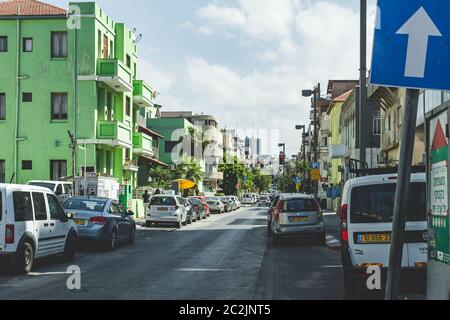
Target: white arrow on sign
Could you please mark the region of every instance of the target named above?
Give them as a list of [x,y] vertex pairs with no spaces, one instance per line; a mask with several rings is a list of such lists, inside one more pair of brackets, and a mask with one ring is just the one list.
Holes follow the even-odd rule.
[[409,35],[405,71],[405,77],[424,78],[429,38],[431,36],[443,37],[441,33],[423,7],[421,7],[395,34],[404,34]]

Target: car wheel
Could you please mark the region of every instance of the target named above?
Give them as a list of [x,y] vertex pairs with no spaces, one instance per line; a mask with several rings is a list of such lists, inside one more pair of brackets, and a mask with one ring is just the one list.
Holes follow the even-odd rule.
[[135,241],[136,230],[135,227],[133,227],[129,235],[127,242],[128,245],[132,245]]
[[192,224],[193,220],[192,215],[189,220],[187,222],[188,224]]
[[24,242],[20,247],[16,254],[14,263],[15,271],[19,274],[26,274],[30,272],[31,272],[34,262],[34,251],[32,245],[28,242]]
[[146,223],[146,227],[149,228],[153,226],[153,223],[147,221]]
[[66,242],[64,251],[63,256],[64,261],[69,262],[74,260],[76,254],[77,248],[77,236],[73,233],[71,233],[68,238]]
[[106,244],[106,250],[108,251],[112,251],[116,248],[117,238],[117,233],[116,229],[113,229],[108,240]]
[[176,227],[177,229],[181,229],[182,225],[182,224],[181,220],[177,222]]

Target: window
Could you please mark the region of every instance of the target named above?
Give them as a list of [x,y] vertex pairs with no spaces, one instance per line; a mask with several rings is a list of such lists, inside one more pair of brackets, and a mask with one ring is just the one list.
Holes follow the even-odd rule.
[[165,144],[165,152],[167,153],[171,153],[173,149],[177,146],[179,142],[173,141],[166,141]]
[[397,110],[397,116],[398,122],[398,126],[401,126],[402,124],[403,116],[402,112],[402,108],[400,107],[398,107]]
[[126,115],[129,116],[131,115],[131,99],[128,97],[126,97]]
[[54,120],[66,120],[67,118],[67,112],[68,108],[67,104],[68,104],[67,100],[68,96],[67,93],[52,93],[51,96],[51,119]]
[[5,160],[0,160],[0,183],[5,183],[6,176],[5,171]]
[[[351,223],[392,223],[393,219],[396,189],[396,184],[392,183],[391,184],[371,185],[354,188],[351,195]],[[409,207],[407,220],[413,222],[422,221],[426,221],[426,187],[425,183],[412,183]]]
[[34,193],[33,191],[32,195],[34,207],[35,220],[38,221],[43,221],[47,220],[47,212],[46,207],[44,194],[42,193]]
[[64,210],[61,205],[60,203],[55,196],[51,194],[47,194],[47,199],[49,207],[50,215],[50,219],[53,220],[60,220],[66,217]]
[[131,68],[131,57],[128,55],[126,55],[126,66],[129,68]]
[[32,170],[32,161],[30,160],[23,160],[22,163],[22,170]]
[[65,160],[51,160],[50,163],[50,180],[54,181],[58,181],[60,178],[68,176],[67,175],[67,161]]
[[59,184],[56,189],[55,191],[55,195],[59,196],[63,194],[63,188],[61,184]]
[[15,220],[16,222],[33,221],[33,212],[31,198],[31,194],[28,192],[13,192],[13,200]]
[[52,32],[51,35],[51,57],[54,58],[67,58],[68,52],[68,47],[67,32]]
[[125,158],[126,160],[130,160],[130,149],[125,149]]
[[22,101],[25,102],[32,102],[32,93],[25,93],[25,91],[22,95]]
[[0,52],[7,52],[8,50],[8,38],[5,36],[0,36]]
[[103,58],[105,59],[109,58],[109,52],[108,48],[109,40],[107,36],[105,34],[103,37]]
[[381,135],[381,120],[380,113],[381,112],[377,111],[373,113],[373,135]]
[[173,197],[166,197],[160,196],[162,197],[153,197],[151,200],[150,205],[153,206],[175,206],[176,204],[175,198]]
[[31,38],[23,38],[23,52],[32,52],[33,50],[33,39]]
[[0,93],[0,120],[5,120],[6,118],[6,97],[5,93]]
[[96,212],[103,212],[105,208],[106,204],[106,201],[102,200],[86,199],[82,199],[72,198],[64,202],[64,209],[69,210],[78,210]]

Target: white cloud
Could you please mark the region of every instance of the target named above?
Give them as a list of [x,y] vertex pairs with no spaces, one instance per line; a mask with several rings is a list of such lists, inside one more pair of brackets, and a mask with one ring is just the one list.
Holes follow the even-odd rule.
[[[252,126],[280,129],[281,139],[291,147],[299,148],[300,144],[298,133],[294,129],[295,124],[309,122],[309,100],[301,97],[300,90],[311,87],[319,81],[325,88],[329,79],[357,79],[359,66],[359,12],[347,6],[339,5],[329,0],[323,1],[301,1],[239,0],[237,7],[209,5],[199,10],[199,16],[209,22],[209,27],[213,30],[233,35],[247,49],[253,50],[253,55],[263,62],[264,67],[256,68],[245,75],[224,65],[213,64],[201,58],[188,59],[186,83],[195,97],[193,105],[194,111],[211,113],[219,116],[222,125],[235,126],[238,122],[241,127],[248,128]],[[369,6],[370,24],[369,30],[373,29],[375,6]]]

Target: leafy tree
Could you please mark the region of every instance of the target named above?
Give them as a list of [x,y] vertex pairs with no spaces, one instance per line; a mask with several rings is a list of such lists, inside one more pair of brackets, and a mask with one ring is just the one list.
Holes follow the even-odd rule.
[[152,188],[156,188],[169,189],[171,186],[172,182],[174,179],[174,175],[173,171],[169,168],[163,167],[159,167],[159,166],[150,170],[150,176],[152,180],[151,179],[150,185]]
[[219,171],[224,173],[224,179],[218,184],[226,195],[238,195],[239,190],[235,187],[239,184],[242,184],[242,180],[244,176],[245,172],[244,164],[239,163],[238,157],[233,157],[231,161],[227,161],[232,157],[229,155],[225,154],[223,163],[219,165]]
[[195,159],[191,158],[184,158],[181,164],[176,165],[174,170],[173,170],[176,178],[174,179],[186,179],[194,182],[197,183],[201,182],[203,178],[203,171],[200,165]]
[[254,186],[259,193],[267,191],[270,187],[272,183],[272,177],[268,175],[263,175],[260,170],[261,169],[256,169],[254,170],[253,171],[253,182]]

